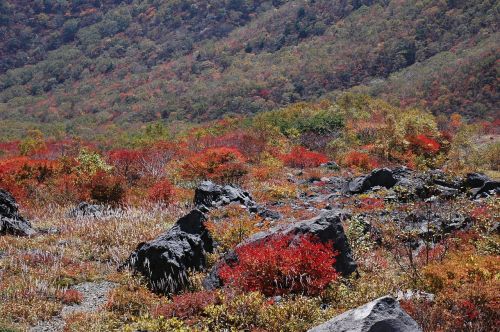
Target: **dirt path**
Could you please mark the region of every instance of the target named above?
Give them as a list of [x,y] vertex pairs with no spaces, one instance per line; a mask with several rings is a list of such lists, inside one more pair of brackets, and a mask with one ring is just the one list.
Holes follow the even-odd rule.
[[87,282],[71,287],[80,292],[83,296],[83,300],[80,304],[70,305],[65,305],[62,309],[61,314],[48,321],[40,322],[29,330],[31,332],[59,332],[64,330],[64,317],[76,313],[87,313],[96,312],[100,307],[106,303],[108,292],[115,288],[116,284],[106,281],[102,282]]

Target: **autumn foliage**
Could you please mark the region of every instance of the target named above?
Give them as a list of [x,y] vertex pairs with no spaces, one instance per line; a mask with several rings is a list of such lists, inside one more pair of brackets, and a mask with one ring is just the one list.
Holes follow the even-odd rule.
[[150,201],[155,202],[166,204],[170,204],[173,200],[174,192],[174,188],[168,180],[164,180],[157,183],[151,187],[148,191],[148,197]]
[[220,270],[220,275],[224,282],[240,288],[244,291],[259,291],[268,296],[294,293],[314,295],[321,293],[329,283],[336,279],[338,275],[334,268],[336,254],[332,249],[332,244],[318,242],[314,237],[304,236],[297,240],[290,236],[276,236],[257,243],[245,245],[236,249],[238,260],[236,264],[223,266]]
[[218,182],[232,182],[240,178],[248,172],[245,163],[245,159],[239,150],[233,148],[221,147],[219,148],[208,148],[188,158],[183,167],[182,175],[188,179],[211,179]]
[[298,146],[293,148],[291,152],[282,156],[282,160],[286,166],[297,168],[301,168],[316,167],[328,161],[328,157],[323,154],[316,152],[311,151],[301,146]]
[[440,150],[441,146],[436,140],[423,134],[422,134],[409,138],[409,140],[413,151],[420,154],[435,154]]
[[344,158],[344,163],[346,166],[355,167],[363,170],[367,170],[372,169],[378,166],[378,163],[369,155],[365,153],[356,151],[352,151],[348,153],[347,153]]

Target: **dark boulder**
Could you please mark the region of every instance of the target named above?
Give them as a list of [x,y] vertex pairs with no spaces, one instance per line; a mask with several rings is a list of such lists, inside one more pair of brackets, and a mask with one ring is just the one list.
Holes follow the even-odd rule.
[[139,244],[135,251],[131,254],[125,265],[140,273],[146,278],[151,289],[156,292],[168,294],[172,293],[176,293],[184,289],[189,284],[188,275],[189,271],[199,271],[206,267],[206,253],[213,252],[213,243],[212,239],[204,225],[206,218],[204,214],[198,210],[192,210],[189,214],[179,219],[172,228],[157,238],[151,241]]
[[20,215],[17,204],[13,196],[8,192],[0,188],[0,235],[6,235],[6,234],[18,236],[31,236],[36,234],[36,232],[32,227],[29,221]]
[[[341,210],[324,211],[322,214],[312,219],[287,225],[281,225],[270,229],[270,230],[254,234],[248,239],[238,246],[249,245],[261,241],[273,236],[282,235],[291,235],[297,237],[305,235],[312,235],[319,239],[322,243],[332,241],[333,249],[338,252],[335,265],[336,270],[346,277],[355,271],[357,266],[352,256],[352,252],[342,226],[342,220],[348,217],[345,211]],[[204,282],[205,289],[213,289],[222,286],[221,280],[218,276],[218,269],[223,264],[237,261],[237,256],[235,252],[231,252],[224,257],[212,270]]]
[[246,206],[251,206],[255,205],[249,193],[242,190],[242,189],[227,185],[223,187],[210,181],[204,181],[196,188],[195,193],[194,202],[196,206],[203,206],[207,208],[218,207],[229,204],[233,202],[238,202]]
[[482,197],[486,197],[490,195],[491,194],[500,194],[500,182],[498,181],[486,181],[480,188],[476,188],[472,190],[472,194],[474,198]]
[[468,188],[479,188],[483,186],[487,181],[492,181],[489,177],[484,174],[480,173],[468,173],[465,178],[463,182],[463,185]]
[[375,300],[357,308],[348,311],[324,323],[309,330],[309,332],[416,332],[422,330],[414,320],[403,310],[395,299],[389,296],[385,296]]
[[397,179],[393,176],[393,172],[387,168],[373,170],[370,174],[356,178],[348,183],[348,191],[351,193],[362,193],[371,189],[374,187],[378,186],[387,188],[391,188],[397,183]]

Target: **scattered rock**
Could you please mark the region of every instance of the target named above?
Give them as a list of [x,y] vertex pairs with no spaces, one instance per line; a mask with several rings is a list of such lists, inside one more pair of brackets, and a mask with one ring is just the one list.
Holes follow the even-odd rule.
[[109,292],[116,287],[116,284],[108,281],[104,281],[100,282],[87,282],[73,286],[72,289],[79,291],[82,295],[83,299],[81,303],[63,306],[60,315],[56,316],[49,320],[40,322],[28,330],[31,332],[60,332],[64,331],[65,323],[64,318],[72,314],[79,313],[91,313],[100,310],[107,301]]
[[103,215],[106,209],[106,206],[92,204],[85,202],[81,202],[74,208],[69,211],[68,215],[70,218],[93,217],[98,217]]
[[398,301],[405,300],[423,300],[429,302],[433,302],[435,298],[435,294],[430,293],[418,290],[411,290],[409,289],[405,291],[399,291],[397,295],[397,299]]
[[131,255],[124,266],[129,266],[147,278],[150,287],[153,291],[167,294],[180,292],[188,283],[188,272],[191,270],[200,270],[204,268],[206,264],[206,252],[213,252],[213,241],[204,225],[206,218],[204,214],[199,210],[195,209],[185,216],[179,219],[172,228],[157,238],[151,241],[139,244],[135,251]]
[[259,216],[265,219],[278,220],[282,218],[281,214],[279,212],[270,210],[268,209],[261,209],[258,213]]
[[360,307],[348,311],[324,323],[309,330],[309,332],[416,332],[422,330],[414,320],[405,312],[401,308],[396,300],[388,295],[368,303]]
[[18,236],[32,236],[37,233],[35,229],[33,229],[30,222],[19,214],[18,206],[13,196],[8,192],[0,188],[0,235],[6,235],[6,234]]

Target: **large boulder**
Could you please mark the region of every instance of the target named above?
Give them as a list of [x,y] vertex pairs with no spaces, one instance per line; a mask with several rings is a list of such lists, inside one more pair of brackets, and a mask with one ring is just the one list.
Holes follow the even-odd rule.
[[148,242],[140,243],[128,259],[125,265],[140,273],[146,278],[151,289],[156,292],[167,294],[176,293],[184,289],[188,284],[188,273],[193,270],[196,271],[202,270],[206,265],[206,252],[213,252],[213,243],[212,239],[204,225],[206,218],[203,213],[195,209],[185,216],[179,219],[172,228],[155,239]]
[[[331,241],[334,250],[338,252],[335,265],[336,270],[346,277],[356,270],[357,266],[352,256],[352,252],[342,226],[342,220],[348,216],[346,212],[342,210],[332,210],[323,212],[322,214],[312,219],[287,225],[283,225],[272,228],[267,231],[256,233],[238,246],[249,245],[267,239],[270,237],[280,235],[292,235],[298,237],[305,235],[312,235],[319,239],[323,243]],[[227,263],[231,264],[237,261],[237,254],[233,251],[228,254],[212,269],[207,277],[204,281],[205,288],[210,289],[221,287],[222,283],[218,275],[218,270],[222,265]]]
[[348,183],[348,192],[353,193],[362,193],[371,189],[377,186],[388,188],[392,188],[397,182],[397,180],[394,176],[392,171],[387,168],[373,170],[370,174],[359,177],[354,179]]
[[13,196],[8,192],[0,188],[0,235],[8,234],[18,236],[31,236],[36,234],[36,232],[32,227],[29,221],[20,215],[17,204]]
[[197,207],[202,207],[211,208],[218,207],[229,204],[233,202],[238,202],[246,206],[253,206],[255,203],[248,192],[246,192],[241,189],[229,185],[223,186],[217,185],[210,181],[204,181],[196,188],[195,193],[194,202]]
[[401,308],[398,302],[393,298],[389,296],[385,296],[375,300],[357,308],[348,311],[324,323],[309,330],[309,332],[420,332],[422,330],[414,320],[405,312]]

